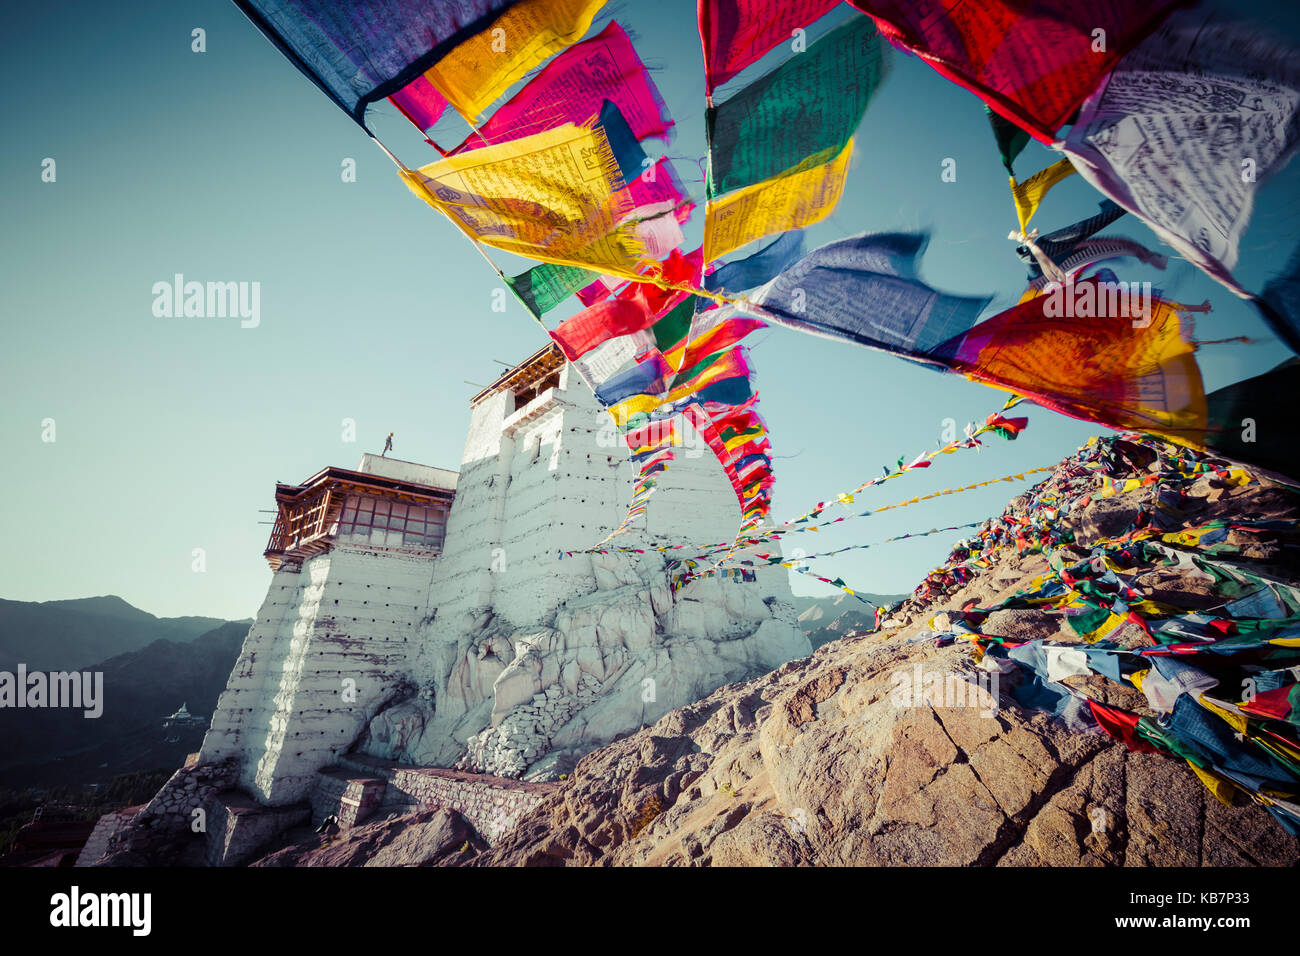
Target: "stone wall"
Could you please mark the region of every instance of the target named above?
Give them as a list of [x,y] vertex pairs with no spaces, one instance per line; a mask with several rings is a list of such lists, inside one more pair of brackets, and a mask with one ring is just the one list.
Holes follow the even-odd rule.
[[267,805],[285,805],[305,799],[318,769],[331,764],[350,747],[374,715],[407,687],[406,675],[424,613],[427,590],[435,558],[354,545],[335,545],[330,551],[297,565],[287,564],[274,574],[266,599],[248,635],[199,753],[205,764],[233,758],[240,762],[239,786]]
[[[459,812],[490,845],[510,830],[555,788],[556,784],[529,783],[487,775],[436,768],[402,766],[386,760],[353,754],[343,758],[339,768],[321,772],[312,800],[314,825],[331,814],[339,814],[341,797],[347,792],[347,782],[364,779],[385,781],[386,785],[374,809],[385,810],[407,807],[424,810],[439,807]],[[346,828],[352,824],[340,819],[340,825]]]
[[[210,800],[216,795],[234,787],[239,777],[239,763],[233,758],[209,765],[191,756],[191,761],[175,772],[152,799],[132,817],[127,825],[119,827],[109,836],[107,849],[100,861],[109,865],[134,865],[142,862],[157,865],[162,859],[173,865],[193,865],[202,863]],[[202,829],[195,831],[194,826],[202,819]]]
[[109,850],[114,838],[129,825],[131,821],[144,806],[134,806],[105,814],[99,818],[90,836],[77,857],[75,865],[81,867],[96,865],[106,854]]
[[207,866],[224,867],[238,866],[253,859],[260,849],[280,833],[308,819],[311,811],[305,806],[275,807],[271,808],[263,807],[242,793],[232,791],[214,795],[207,803],[208,814],[206,852],[204,862]]
[[330,816],[336,817],[338,825],[345,829],[361,823],[382,806],[387,786],[387,779],[381,775],[342,769],[328,769],[318,772],[316,783],[311,795],[312,819],[317,825]]

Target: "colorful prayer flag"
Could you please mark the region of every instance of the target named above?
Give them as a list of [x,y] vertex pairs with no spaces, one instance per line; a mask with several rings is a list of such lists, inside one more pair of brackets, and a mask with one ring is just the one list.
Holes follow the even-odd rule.
[[338,0],[236,0],[236,5],[272,43],[358,124],[365,128],[364,115],[367,105],[401,89],[465,40],[487,28],[500,11],[509,6],[513,0],[364,0],[355,3]]
[[775,5],[765,0],[698,0],[697,14],[704,55],[706,86],[708,94],[779,44],[790,41],[794,30],[804,27],[823,16],[837,4],[838,0],[787,0]]
[[885,46],[869,16],[856,16],[764,76],[705,113],[710,156],[707,196],[711,198],[782,175],[825,164],[841,153],[857,128],[886,69]]
[[638,303],[617,299],[610,299],[599,302],[566,321],[550,333],[553,340],[559,344],[567,359],[574,361],[616,336],[628,335],[646,329],[654,320]]
[[1013,163],[1028,143],[1029,135],[1004,117],[993,111],[986,105],[985,110],[991,125],[1003,164],[1009,175],[1014,177]]
[[754,185],[711,201],[706,210],[704,260],[711,262],[749,243],[772,233],[805,227],[823,219],[832,212],[842,193],[853,144],[852,139],[832,162]]
[[1071,417],[1119,428],[1134,428],[1202,443],[1206,421],[1206,401],[1192,343],[1185,337],[1181,318],[1169,303],[1124,290],[1124,299],[1094,280],[1082,280],[1016,306],[984,321],[926,354],[967,377],[1011,391]]
[[1027,232],[1029,223],[1042,200],[1053,186],[1069,176],[1074,174],[1076,170],[1067,157],[1035,174],[1025,181],[1017,183],[1013,177],[1011,181],[1011,187],[1021,233]]
[[466,140],[450,152],[455,154],[546,130],[562,124],[589,125],[599,114],[604,100],[613,102],[639,141],[653,136],[667,140],[673,124],[659,93],[622,26],[613,21],[598,34],[559,53],[535,78],[501,106]]
[[639,357],[655,347],[655,339],[649,331],[643,330],[629,334],[613,337],[573,360],[573,364],[583,378],[593,387],[593,391]]
[[502,13],[490,26],[462,42],[426,70],[425,75],[468,122],[477,125],[483,111],[513,83],[544,60],[577,42],[588,29],[595,15],[605,4],[606,0],[519,0]]
[[1077,108],[1126,52],[1154,30],[1180,0],[1027,0],[850,0],[852,5],[872,16],[886,38],[916,54],[942,75],[975,93],[992,108],[1048,145]]
[[[964,297],[937,292],[917,279],[916,260],[929,240],[922,234],[863,234],[827,244],[813,250],[748,297],[757,307],[755,314],[793,329],[845,340],[868,347],[915,356],[971,327],[990,299],[986,297]],[[741,314],[743,307],[721,306],[719,314]]]
[[760,285],[773,278],[804,253],[803,230],[795,230],[783,234],[755,253],[745,258],[726,263],[704,277],[704,288],[711,291],[735,294]]
[[645,357],[639,360],[630,368],[611,377],[595,389],[595,397],[605,406],[613,405],[634,395],[649,394],[653,395],[660,394],[665,390],[665,378],[671,372],[662,356],[653,348]]
[[540,261],[582,267],[595,266],[608,273],[635,277],[641,252],[632,225],[615,226],[628,212],[626,196],[621,194],[624,185],[603,130],[568,126],[442,160],[414,170],[401,170],[402,178],[416,195],[444,213],[473,238],[495,247]]
[[550,263],[543,263],[507,280],[515,293],[528,308],[533,315],[538,318],[558,305],[565,299],[598,277],[597,273],[587,269]]
[[1145,221],[1157,235],[1237,295],[1251,297],[1231,275],[1258,186],[1288,161],[1297,148],[1297,109],[1300,105],[1300,54],[1260,37],[1254,28],[1218,21],[1212,13],[1179,13],[1122,61],[1085,103],[1064,141],[1064,151],[1090,184]]
[[436,124],[449,104],[438,89],[425,76],[421,75],[399,90],[389,95],[389,99],[419,130],[424,131]]

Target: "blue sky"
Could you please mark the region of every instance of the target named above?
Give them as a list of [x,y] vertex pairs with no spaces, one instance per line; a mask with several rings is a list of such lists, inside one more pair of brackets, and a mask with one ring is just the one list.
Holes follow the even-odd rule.
[[[228,3],[140,2],[121,8],[85,3],[26,5],[9,10],[0,66],[11,94],[1,108],[9,135],[0,163],[4,200],[0,295],[0,485],[4,490],[0,597],[37,601],[113,592],[158,615],[252,616],[270,576],[262,556],[275,481],[299,481],[328,463],[351,467],[393,430],[398,457],[457,468],[474,387],[546,343],[541,331],[512,298],[504,314],[490,309],[499,282],[469,243],[400,184],[391,162]],[[861,231],[930,230],[922,276],[946,292],[996,295],[989,314],[1016,301],[1025,273],[1005,235],[1016,223],[1005,177],[979,100],[896,50],[892,69],[860,128],[845,197],[833,217],[809,230],[809,247]],[[778,328],[754,335],[752,362],[776,457],[775,518],[786,519],[879,473],[882,464],[932,448],[948,417],[962,424],[1000,408],[1004,394],[862,349]],[[703,155],[703,82],[693,0],[663,0],[652,5],[613,3],[592,32],[614,15],[632,34],[678,125],[667,151],[688,186],[702,194],[694,161]],[[864,508],[1056,462],[1101,429],[1029,406],[1030,429],[1014,444],[992,437],[982,453],[963,452],[858,498]],[[1249,334],[1265,344],[1214,346],[1200,353],[1208,389],[1263,371],[1286,356],[1250,308],[1179,259],[1164,272],[1124,267],[1119,278],[1149,280],[1183,302],[1213,301],[1213,314],[1196,317],[1199,339]],[[851,522],[800,546],[816,552],[988,517],[1023,487],[1007,483]],[[949,532],[819,562],[818,572],[876,593],[909,591],[961,534]],[[1283,265],[1300,229],[1295,165],[1263,188],[1236,275],[1257,290]],[[261,282],[261,325],[242,329],[238,319],[155,318],[152,287],[177,272],[196,280]],[[1052,191],[1034,223],[1045,232],[1090,215],[1101,197],[1075,176]],[[387,104],[372,111],[372,127],[409,166],[438,158]],[[1231,13],[1259,19],[1295,45],[1300,34],[1298,12],[1279,3]],[[1131,215],[1108,230],[1170,253]],[[1024,177],[1057,158],[1035,142],[1016,164]],[[782,50],[723,88],[720,98],[779,61]],[[207,52],[191,52],[191,29],[205,29]],[[813,40],[849,12],[843,8],[809,32]],[[939,178],[946,157],[957,160],[956,183]],[[341,163],[356,160],[356,183],[342,182]],[[345,417],[357,422],[357,442],[342,441]],[[56,160],[56,182],[40,179],[45,158]],[[689,249],[702,237],[699,222],[687,229]],[[193,570],[195,548],[204,550],[206,571]],[[508,273],[524,263],[494,253]],[[552,326],[575,309],[549,314]]]

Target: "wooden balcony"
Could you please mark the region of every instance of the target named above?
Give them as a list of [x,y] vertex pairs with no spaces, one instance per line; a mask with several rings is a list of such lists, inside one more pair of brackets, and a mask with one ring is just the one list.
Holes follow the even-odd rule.
[[338,536],[340,516],[350,496],[403,502],[409,505],[434,508],[444,519],[454,498],[454,490],[424,485],[384,476],[331,467],[319,472],[300,485],[276,484],[277,513],[264,555],[273,570],[277,570],[287,561],[298,562],[329,550]]

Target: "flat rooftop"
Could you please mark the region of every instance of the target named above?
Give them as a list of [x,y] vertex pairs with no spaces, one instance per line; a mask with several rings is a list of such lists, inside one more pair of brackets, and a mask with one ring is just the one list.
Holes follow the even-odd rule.
[[422,485],[440,489],[455,490],[457,486],[458,472],[370,453],[364,453],[356,470],[357,472],[385,477],[404,482]]

